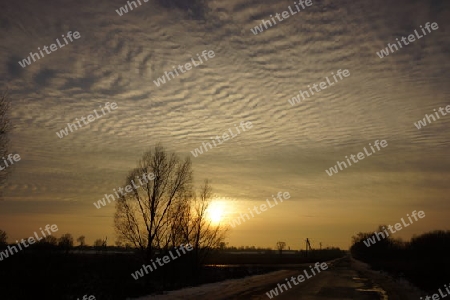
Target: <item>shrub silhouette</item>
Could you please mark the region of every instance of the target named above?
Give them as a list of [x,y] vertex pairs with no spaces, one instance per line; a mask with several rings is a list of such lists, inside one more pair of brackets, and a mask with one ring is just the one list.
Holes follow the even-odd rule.
[[[445,283],[447,283],[450,276],[450,259],[447,254],[450,253],[450,231],[437,230],[414,237],[408,242],[404,242],[400,239],[395,239],[390,236],[375,243],[368,247],[364,244],[365,239],[373,237],[373,233],[365,233],[361,232],[352,237],[352,243],[350,250],[353,257],[368,263],[375,269],[382,269],[387,271],[394,275],[400,274],[406,277],[417,286],[430,292],[435,291]],[[380,225],[378,232],[383,228]]]

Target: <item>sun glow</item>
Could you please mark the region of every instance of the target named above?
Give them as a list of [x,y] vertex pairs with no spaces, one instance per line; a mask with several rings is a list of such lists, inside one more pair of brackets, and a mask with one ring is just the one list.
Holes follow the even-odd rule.
[[217,200],[211,202],[207,210],[207,216],[213,225],[217,225],[222,222],[225,214],[225,204],[221,201],[217,201]]

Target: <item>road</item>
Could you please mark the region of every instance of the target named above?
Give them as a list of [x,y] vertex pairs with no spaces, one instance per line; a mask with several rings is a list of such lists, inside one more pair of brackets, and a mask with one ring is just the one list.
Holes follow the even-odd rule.
[[[280,300],[331,300],[335,299],[344,300],[356,299],[361,300],[416,300],[425,294],[412,287],[406,286],[404,282],[398,282],[386,275],[371,271],[367,266],[348,257],[328,262],[329,268],[313,277],[295,285],[291,283],[292,288],[285,290],[277,296],[272,295],[272,299]],[[308,264],[297,270],[284,270],[262,275],[253,276],[237,280],[229,280],[222,282],[170,292],[166,295],[160,296],[150,296],[139,298],[139,300],[153,300],[157,299],[166,300],[186,299],[217,300],[235,299],[250,300],[266,300],[271,299],[267,294],[271,289],[276,288],[278,283],[286,283],[285,278],[296,277],[303,273],[303,268],[309,271]]]

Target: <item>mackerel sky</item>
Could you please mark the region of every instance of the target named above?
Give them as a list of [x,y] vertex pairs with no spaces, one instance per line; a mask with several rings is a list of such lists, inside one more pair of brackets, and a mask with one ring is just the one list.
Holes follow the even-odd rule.
[[[211,0],[202,5],[185,4],[193,1],[150,1],[121,16],[114,11],[127,3],[123,0],[75,1],[25,1],[3,1],[0,5],[0,90],[8,88],[12,100],[11,117],[13,127],[9,152],[20,154],[22,160],[14,165],[0,201],[0,228],[8,233],[10,241],[29,236],[44,224],[57,224],[61,234],[85,235],[88,243],[106,236],[113,242],[113,204],[97,210],[92,203],[126,182],[125,178],[144,152],[159,142],[169,150],[192,159],[196,184],[208,177],[212,182],[216,198],[225,204],[225,222],[281,191],[290,193],[290,199],[230,231],[227,241],[232,245],[274,246],[280,239],[293,249],[304,247],[304,240],[309,237],[314,245],[349,247],[352,235],[360,231],[373,231],[380,224],[394,224],[414,210],[425,210],[426,217],[395,235],[405,239],[432,229],[450,229],[449,146],[450,114],[418,130],[413,124],[436,109],[450,105],[450,2],[445,0],[405,1],[350,1],[313,0],[313,5],[257,35],[250,30],[272,14],[284,12],[293,1]],[[190,152],[213,136],[220,135],[242,121],[252,121],[253,128],[194,159]],[[292,107],[287,101],[309,85],[320,82],[339,69],[348,69],[352,75]],[[107,102],[116,102],[119,108],[60,140],[55,134],[76,118],[86,116]],[[324,172],[348,155],[356,154],[376,140],[387,140],[389,146],[331,177]],[[437,22],[440,28],[380,60],[376,53],[396,39],[413,33],[427,22]],[[80,31],[81,38],[23,68],[17,63],[39,48],[50,44],[69,31]],[[185,64],[203,50],[214,50],[215,57],[159,87],[152,82],[176,65]]]

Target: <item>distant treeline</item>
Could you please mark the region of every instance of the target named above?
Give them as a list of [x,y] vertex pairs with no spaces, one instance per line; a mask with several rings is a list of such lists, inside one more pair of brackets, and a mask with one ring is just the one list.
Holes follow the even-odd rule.
[[[437,230],[416,236],[409,241],[404,241],[390,237],[378,240],[369,247],[363,242],[373,237],[374,233],[359,233],[352,238],[352,245],[350,250],[353,257],[362,261],[369,263],[373,269],[386,271],[396,276],[405,278],[418,287],[428,292],[436,291],[437,289],[450,282],[450,231]],[[376,231],[381,232],[383,225]]]
[[330,260],[345,256],[345,251],[343,251],[338,248],[330,248],[319,250],[301,251],[287,250],[283,251],[281,255],[278,250],[257,248],[253,249],[245,247],[245,249],[232,247],[216,252],[214,256],[208,257],[205,261],[206,264],[215,265],[227,265],[229,264],[234,265],[243,264],[241,265],[256,264],[260,265],[263,264],[267,265],[284,264],[299,264],[313,262]]
[[[85,243],[85,236],[83,235],[79,236],[75,241],[79,244],[76,246],[74,246],[74,239],[71,233],[62,234],[59,238],[52,235],[42,237],[34,242],[31,246],[34,248],[53,248],[57,247],[62,248],[92,248]],[[0,229],[0,249],[6,248],[9,245],[13,246],[21,242],[21,239],[17,240],[16,243],[8,243],[8,235],[4,230]],[[96,239],[94,242],[93,247],[97,248],[100,247],[106,247],[107,243],[107,239]],[[122,244],[116,242],[116,246],[122,246]],[[28,238],[24,237],[23,239],[26,243]],[[130,247],[129,243],[128,245],[124,245],[128,248]]]

